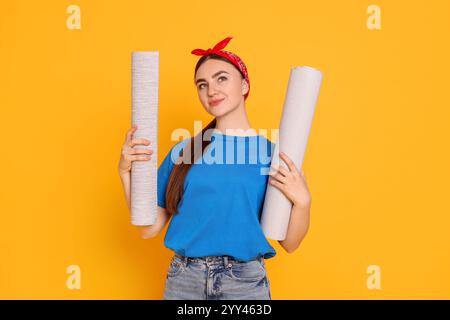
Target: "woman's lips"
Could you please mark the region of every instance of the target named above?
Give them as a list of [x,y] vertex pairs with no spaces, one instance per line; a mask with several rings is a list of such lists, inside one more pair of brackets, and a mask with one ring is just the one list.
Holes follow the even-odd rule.
[[210,104],[212,106],[216,106],[221,103],[224,99],[223,97],[223,99],[215,101],[211,101]]

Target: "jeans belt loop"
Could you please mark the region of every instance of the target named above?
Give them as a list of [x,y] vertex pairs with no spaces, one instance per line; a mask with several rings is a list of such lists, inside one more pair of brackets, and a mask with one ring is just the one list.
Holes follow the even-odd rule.
[[224,255],[223,260],[225,268],[228,268],[228,258],[229,257],[225,256]]

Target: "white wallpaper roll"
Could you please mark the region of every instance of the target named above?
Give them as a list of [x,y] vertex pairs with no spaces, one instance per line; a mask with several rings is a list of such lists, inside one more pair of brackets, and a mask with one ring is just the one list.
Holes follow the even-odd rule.
[[131,223],[134,225],[152,225],[156,222],[157,212],[157,144],[158,120],[158,96],[159,74],[159,51],[153,51],[151,52],[132,52],[132,125],[138,125],[138,129],[134,132],[134,138],[139,139],[144,138],[152,142],[149,146],[139,145],[134,146],[135,149],[147,149],[151,148],[153,150],[152,159],[143,161],[141,160],[133,161],[131,171]]
[[[291,68],[289,81],[281,118],[278,138],[272,155],[271,168],[278,168],[279,165],[288,168],[286,164],[279,158],[279,152],[282,151],[293,161],[298,170],[301,170],[319,91],[322,80],[322,72],[311,67],[303,66]],[[262,228],[266,237],[276,240],[285,240],[289,223],[292,204],[288,198],[277,188],[268,183],[261,216],[261,222]]]

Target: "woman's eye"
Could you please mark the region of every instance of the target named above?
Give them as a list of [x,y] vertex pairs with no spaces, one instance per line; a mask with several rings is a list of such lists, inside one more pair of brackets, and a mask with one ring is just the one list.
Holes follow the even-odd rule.
[[[198,84],[198,89],[202,89],[204,87],[201,87],[205,84],[203,83],[199,85]],[[218,78],[219,80],[222,79],[227,80],[227,78],[223,76],[222,76]]]

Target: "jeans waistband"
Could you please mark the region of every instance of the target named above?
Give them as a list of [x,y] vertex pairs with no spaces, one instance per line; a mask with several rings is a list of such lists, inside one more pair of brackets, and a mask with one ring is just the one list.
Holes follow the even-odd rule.
[[[205,263],[224,263],[222,264],[227,265],[230,263],[244,263],[249,261],[247,261],[239,260],[234,258],[234,257],[226,255],[221,256],[217,256],[195,257],[190,257],[181,255],[175,252],[175,256],[184,262],[190,261],[188,262]],[[253,260],[257,260],[261,262],[264,258],[262,256],[259,256]]]

